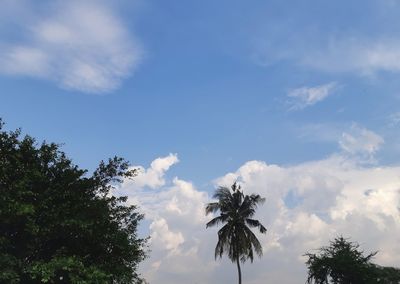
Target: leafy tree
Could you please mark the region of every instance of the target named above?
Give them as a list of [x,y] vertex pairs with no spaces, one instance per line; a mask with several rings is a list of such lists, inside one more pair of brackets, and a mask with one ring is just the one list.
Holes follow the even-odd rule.
[[58,145],[44,142],[39,146],[31,136],[21,137],[20,130],[8,132],[3,130],[3,124],[0,119],[0,283],[140,283],[141,280],[137,273],[137,265],[145,258],[146,240],[137,237],[137,227],[143,215],[139,213],[136,207],[126,205],[126,197],[115,197],[110,194],[114,184],[120,182],[123,178],[135,176],[136,171],[129,169],[127,162],[120,158],[115,157],[107,162],[102,162],[94,173],[89,176],[86,171],[80,169],[60,150]]
[[363,251],[359,249],[359,244],[349,241],[342,237],[338,237],[331,241],[329,246],[320,248],[318,254],[309,253],[305,254],[308,258],[306,264],[308,267],[308,276],[307,283],[324,284],[356,284],[383,283],[387,284],[396,283],[400,283],[400,270],[392,267],[382,267],[370,262],[377,252],[375,252],[365,255]]
[[255,213],[258,204],[262,203],[266,200],[255,194],[245,195],[241,192],[241,187],[234,183],[231,187],[232,191],[226,187],[219,187],[212,197],[218,200],[217,202],[208,203],[206,207],[206,214],[215,213],[219,211],[220,214],[207,223],[206,228],[221,224],[224,226],[218,231],[218,241],[215,250],[215,258],[221,257],[225,252],[232,262],[236,262],[238,271],[239,284],[241,284],[241,274],[240,261],[244,263],[248,258],[253,262],[254,251],[260,256],[262,256],[262,247],[259,241],[250,228],[258,228],[260,233],[266,233],[266,229],[258,220],[252,219]]
[[389,284],[396,284],[400,283],[400,269],[392,267],[383,267],[378,265],[372,264],[371,267],[372,272],[376,281],[376,283]]

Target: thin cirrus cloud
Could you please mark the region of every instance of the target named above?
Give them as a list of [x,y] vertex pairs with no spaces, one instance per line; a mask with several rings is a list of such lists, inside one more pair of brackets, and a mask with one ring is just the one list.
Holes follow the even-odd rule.
[[[256,218],[261,220],[268,229],[267,234],[258,236],[263,244],[264,256],[250,265],[244,264],[246,282],[252,284],[260,283],[267,279],[272,283],[294,284],[306,280],[306,268],[303,253],[327,244],[329,240],[341,234],[361,243],[366,251],[380,250],[374,261],[380,265],[400,266],[400,248],[396,237],[400,232],[398,208],[400,201],[400,183],[398,178],[399,166],[382,167],[370,164],[366,165],[355,155],[348,155],[348,152],[364,152],[372,155],[380,149],[383,140],[371,131],[357,125],[345,133],[353,138],[339,141],[343,150],[320,160],[304,162],[289,166],[269,164],[263,161],[248,161],[232,172],[227,173],[214,181],[216,186],[220,185],[229,186],[237,179],[246,193],[259,193],[266,198],[266,203],[258,209]],[[211,216],[204,216],[204,205],[211,200],[210,193],[199,190],[190,182],[178,177],[169,178],[167,169],[178,161],[170,156],[157,158],[153,164],[142,172],[143,177],[147,176],[153,185],[153,177],[145,173],[154,170],[156,164],[163,165],[164,181],[153,188],[149,188],[142,179],[143,188],[130,179],[118,187],[116,192],[128,196],[128,201],[139,205],[150,225],[146,228],[151,237],[151,255],[141,266],[141,272],[146,279],[154,284],[189,283],[196,279],[196,283],[228,283],[236,281],[235,266],[225,258],[221,260],[214,261],[214,249],[217,239],[217,227],[206,230],[205,225]]]
[[45,79],[56,82],[61,88],[90,93],[107,93],[118,88],[122,80],[131,74],[140,61],[142,52],[137,41],[124,26],[122,22],[116,15],[111,6],[107,6],[100,1],[68,1],[50,5],[45,9],[46,13],[38,13],[27,18],[26,22],[19,23],[21,30],[21,38],[12,42],[1,42],[0,49],[0,72],[7,75],[24,76]]
[[[266,44],[261,39],[256,47],[256,51],[254,57],[257,63],[266,66],[270,65],[277,62],[290,62],[295,65],[304,67],[323,72],[335,74],[341,73],[348,74],[352,74],[365,77],[373,76],[380,72],[389,72],[396,73],[400,72],[400,39],[398,36],[373,38],[360,35],[353,36],[347,35],[343,35],[318,38],[312,37],[307,41],[297,38],[293,38],[288,35],[289,40],[269,40]],[[297,49],[289,49],[288,46],[297,46]]]
[[353,155],[361,154],[362,155],[373,156],[381,147],[385,140],[380,136],[372,131],[362,127],[356,124],[353,124],[348,132],[343,132],[341,139],[340,138],[339,142],[340,147],[346,152]]
[[306,86],[290,90],[287,95],[290,99],[288,103],[290,106],[289,110],[300,110],[313,105],[325,99],[329,96],[333,94],[335,89],[337,88],[337,83],[331,81],[331,83],[320,85],[313,87],[306,87]]
[[333,39],[328,41],[327,45],[322,47],[318,50],[315,50],[311,53],[300,55],[299,62],[304,65],[309,66],[322,71],[331,72],[350,72],[357,73],[361,75],[373,75],[374,73],[383,71],[390,72],[400,72],[400,40],[389,38],[368,39],[358,38],[345,38],[341,39]]
[[306,141],[317,142],[337,143],[343,155],[352,156],[352,158],[358,158],[358,161],[368,162],[369,161],[373,161],[374,156],[381,148],[385,141],[383,137],[373,131],[366,128],[355,122],[343,125],[339,124],[315,123],[306,125],[296,130],[300,138]]

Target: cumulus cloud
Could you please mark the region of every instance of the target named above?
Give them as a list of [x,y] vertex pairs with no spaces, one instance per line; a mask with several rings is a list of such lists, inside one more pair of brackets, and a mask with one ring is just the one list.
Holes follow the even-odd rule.
[[142,167],[144,174],[138,176],[139,182],[127,180],[116,190],[117,194],[128,196],[131,203],[138,204],[146,216],[146,220],[150,223],[148,228],[151,239],[151,257],[143,264],[143,274],[150,283],[189,283],[195,274],[205,274],[198,278],[200,283],[212,283],[205,280],[217,264],[214,262],[211,248],[212,244],[207,242],[207,233],[204,229],[206,220],[204,213],[204,207],[208,199],[208,193],[197,190],[192,183],[175,177],[167,182],[161,177],[172,165],[178,162],[177,156],[173,154],[155,159],[147,169]]
[[[120,85],[122,79],[130,75],[140,60],[141,52],[137,40],[131,35],[113,10],[111,6],[107,6],[101,1],[92,1],[75,1],[59,2],[50,4],[44,10],[28,17],[23,17],[18,30],[20,37],[12,42],[6,42],[4,37],[0,44],[0,72],[4,74],[42,78],[54,81],[63,88],[91,93],[102,93],[112,91]],[[15,17],[18,12],[20,6],[14,5],[12,10]],[[26,2],[24,6],[34,4]],[[14,28],[10,22],[4,21]],[[39,11],[31,7],[33,11]]]
[[[216,186],[220,185],[229,186],[238,179],[245,193],[259,193],[266,198],[266,203],[259,208],[256,216],[268,229],[267,235],[258,235],[264,249],[264,257],[250,265],[245,264],[243,270],[245,282],[254,284],[264,282],[293,284],[305,281],[306,271],[303,253],[327,244],[329,240],[340,234],[360,242],[365,250],[380,250],[374,262],[384,265],[400,266],[400,246],[396,237],[400,234],[400,167],[383,167],[361,164],[343,152],[321,160],[300,163],[296,165],[284,166],[269,164],[263,161],[250,161],[245,163],[235,171],[227,173],[214,181]],[[117,191],[121,194],[128,195],[131,202],[139,205],[146,215],[152,240],[150,257],[141,267],[143,275],[152,283],[228,283],[236,281],[235,267],[226,259],[215,261],[213,252],[217,238],[217,228],[205,230],[205,224],[211,216],[204,216],[204,205],[211,200],[211,193],[200,191],[190,182],[177,177],[169,178],[166,172],[165,181],[153,189],[146,186],[140,187],[127,180]],[[156,164],[162,164],[165,172],[171,163],[168,156],[156,159],[146,171],[150,170]],[[364,145],[360,148],[368,152],[375,152],[380,147]],[[369,132],[358,129],[362,138],[373,136]]]
[[157,247],[171,251],[171,253],[176,253],[178,250],[180,245],[184,242],[184,238],[181,232],[173,233],[175,232],[170,231],[167,222],[164,218],[158,218],[151,223],[150,227],[151,233],[152,231],[151,238],[151,243]]
[[170,154],[166,157],[158,158],[153,161],[148,169],[146,169],[141,166],[136,166],[132,167],[138,169],[138,176],[131,182],[138,187],[142,187],[147,186],[154,189],[164,185],[165,181],[164,176],[166,171],[173,165],[179,162],[177,154]]
[[334,90],[338,86],[334,81],[330,83],[313,87],[303,87],[291,90],[288,92],[288,96],[292,100],[288,102],[291,105],[290,110],[296,110],[303,109],[309,106],[311,106],[325,99],[329,96],[332,95]]
[[[304,252],[325,244],[337,234],[341,234],[352,237],[363,244],[364,248],[371,250],[378,249],[382,252],[376,258],[377,263],[389,265],[400,265],[400,260],[396,255],[400,248],[396,242],[391,240],[391,235],[400,233],[399,221],[400,183],[398,167],[386,168],[362,167],[357,163],[339,155],[335,155],[324,160],[305,163],[290,167],[282,167],[275,165],[270,165],[260,161],[251,161],[246,163],[235,172],[235,178],[241,180],[242,185],[246,192],[258,192],[267,198],[267,202],[259,211],[259,219],[263,220],[269,229],[269,234],[263,239],[265,252],[264,259],[254,264],[260,269],[268,270],[269,262],[275,259],[291,264],[285,268],[292,273],[293,267],[298,267],[297,274],[293,271],[293,278],[284,283],[298,283],[300,279],[306,279],[302,270],[304,260],[301,256]],[[219,179],[218,183],[227,184],[231,183],[232,173]],[[287,194],[294,194],[297,199],[297,204],[287,204]],[[262,277],[258,276],[253,279],[254,284]],[[272,274],[270,270],[265,276]]]

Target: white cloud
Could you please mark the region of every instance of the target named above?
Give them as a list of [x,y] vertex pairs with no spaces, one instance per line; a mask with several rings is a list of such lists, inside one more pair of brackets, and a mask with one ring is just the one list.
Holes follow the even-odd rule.
[[[328,73],[348,73],[363,76],[373,76],[381,72],[389,72],[396,73],[400,72],[400,39],[397,35],[391,36],[371,37],[360,35],[333,35],[319,34],[300,37],[291,33],[292,29],[285,31],[287,37],[274,38],[273,34],[267,39],[261,37],[257,42],[255,48],[254,60],[260,65],[269,66],[278,62],[290,62],[297,65]],[[295,45],[297,48],[290,48]]]
[[338,86],[334,81],[330,83],[313,87],[303,87],[291,90],[288,93],[288,97],[293,100],[289,102],[291,106],[290,109],[293,110],[303,109],[309,106],[311,106],[323,100],[329,96],[332,95],[334,90]]
[[[268,229],[267,234],[259,236],[264,248],[264,258],[243,266],[243,273],[246,283],[254,284],[264,282],[266,278],[271,283],[295,284],[305,280],[306,270],[303,254],[307,251],[320,247],[339,234],[350,237],[359,242],[366,251],[380,250],[375,261],[383,265],[400,266],[400,246],[396,237],[400,234],[400,217],[399,213],[400,199],[400,167],[382,167],[360,164],[359,161],[342,153],[333,155],[323,160],[307,162],[289,166],[271,165],[261,161],[249,161],[236,170],[217,179],[215,183],[230,186],[234,180],[239,180],[245,193],[257,192],[266,198],[266,203],[258,209],[257,216]],[[236,281],[236,268],[225,258],[221,261],[214,261],[214,249],[217,238],[217,228],[205,230],[205,224],[210,217],[204,216],[204,205],[211,200],[207,193],[197,190],[192,183],[176,177],[167,180],[154,190],[147,187],[140,188],[130,182],[124,183],[118,191],[129,196],[130,201],[139,204],[150,224],[150,234],[153,238],[151,257],[141,266],[142,274],[153,284],[185,283],[228,283]],[[375,136],[360,128],[361,138],[368,139]],[[377,149],[376,143],[372,146],[360,146],[364,151],[373,152]],[[148,170],[156,164],[169,165],[174,164],[154,162]],[[165,161],[166,158],[160,158],[155,161]],[[168,169],[167,165],[159,168]]]
[[382,137],[375,133],[367,129],[361,127],[355,124],[353,124],[349,132],[344,132],[339,142],[340,147],[345,151],[350,154],[360,154],[368,157],[372,157],[380,148],[384,141]]
[[[129,196],[129,201],[140,206],[150,224],[149,231],[151,238],[151,257],[144,264],[142,269],[145,277],[152,283],[186,283],[190,283],[194,275],[204,273],[197,283],[210,283],[204,280],[204,276],[211,275],[210,271],[217,265],[214,261],[212,255],[207,253],[205,248],[209,249],[212,245],[207,242],[207,233],[205,229],[206,216],[204,214],[204,206],[208,199],[207,193],[199,191],[189,182],[175,177],[167,184],[162,176],[174,164],[178,162],[177,156],[170,154],[169,156],[157,158],[151,163],[150,167],[146,169],[142,167],[144,173],[133,180],[128,180],[117,189],[116,193]],[[139,177],[139,182],[134,181]]]
[[[274,165],[268,165],[263,162],[255,161],[248,162],[240,168],[235,174],[242,182],[243,188],[249,192],[257,192],[267,197],[267,202],[259,211],[259,218],[264,221],[269,229],[270,234],[265,241],[265,247],[269,247],[270,240],[274,245],[265,254],[293,259],[292,266],[303,267],[300,256],[303,252],[327,243],[328,239],[340,234],[352,237],[365,245],[367,249],[376,249],[383,250],[390,247],[399,250],[399,246],[392,240],[389,246],[387,242],[391,234],[397,234],[400,230],[399,222],[400,182],[399,168],[377,168],[361,167],[358,163],[336,155],[324,160],[306,163],[290,167],[281,167]],[[394,256],[398,253],[390,250],[378,255],[376,261],[388,265],[400,265],[400,258]],[[285,203],[286,196],[293,191],[299,201],[294,207]],[[299,279],[293,278],[289,283],[298,283]],[[269,263],[262,259],[263,266],[267,268]],[[224,176],[220,181],[224,183]]]
[[[342,155],[351,156],[351,158],[356,159],[362,163],[368,163],[375,162],[375,156],[385,142],[384,138],[372,131],[354,122],[349,125],[317,123],[306,125],[295,130],[298,136],[305,141],[332,143],[337,144],[342,152]],[[394,127],[396,116],[390,116],[389,118]]]
[[[151,233],[152,231],[151,238],[151,244],[154,246],[171,251],[172,253],[176,253],[178,250],[180,245],[184,243],[184,238],[181,232],[175,233],[169,230],[168,224],[164,218],[158,218],[151,223],[150,227]],[[156,243],[161,242],[158,244]]]
[[36,48],[32,48],[19,46],[15,46],[14,48],[10,50],[0,58],[0,63],[1,69],[13,74],[20,75],[24,75],[29,74],[33,76],[40,77],[44,77],[50,72],[49,59],[47,54],[41,50]]
[[352,38],[350,39],[334,39],[329,41],[328,45],[317,50],[301,55],[300,63],[310,66],[320,70],[331,72],[355,72],[364,75],[370,75],[376,72],[383,71],[396,72],[400,72],[400,40],[396,39],[385,39],[387,38],[368,40],[369,39]]
[[[112,91],[120,85],[122,79],[130,75],[140,60],[141,52],[137,42],[124,26],[121,21],[115,14],[110,6],[106,6],[104,1],[73,1],[52,3],[46,10],[46,14],[38,13],[30,17],[22,18],[22,29],[17,31],[22,35],[18,43],[4,42],[4,37],[0,50],[0,72],[11,75],[21,75],[53,80],[63,88],[92,93],[102,93]],[[13,8],[14,13],[19,13]]]
[[138,168],[139,172],[138,176],[133,179],[131,183],[138,187],[142,187],[147,186],[154,189],[163,186],[165,182],[164,176],[166,171],[173,165],[179,162],[177,154],[169,154],[167,157],[158,158],[151,163],[150,168],[146,169],[140,166],[133,166],[133,168]]

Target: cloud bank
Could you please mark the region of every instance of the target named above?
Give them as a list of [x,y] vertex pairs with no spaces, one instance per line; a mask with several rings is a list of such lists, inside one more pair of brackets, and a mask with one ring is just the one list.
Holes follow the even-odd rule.
[[[374,262],[384,265],[400,266],[400,246],[396,237],[400,234],[400,167],[395,166],[385,167],[369,164],[361,163],[357,155],[349,155],[348,152],[360,151],[371,154],[376,152],[383,141],[373,132],[354,125],[354,132],[348,133],[341,142],[343,152],[333,154],[324,159],[285,166],[270,164],[263,161],[248,161],[235,171],[227,173],[214,181],[215,186],[222,185],[229,186],[237,179],[246,193],[259,193],[266,198],[266,203],[260,207],[256,216],[268,229],[267,235],[258,236],[264,247],[264,256],[253,263],[243,265],[244,282],[253,284],[266,282],[291,284],[305,282],[306,272],[304,253],[327,244],[329,240],[340,234],[358,241],[366,251],[380,250]],[[204,216],[204,205],[211,201],[212,189],[208,192],[200,191],[190,182],[177,177],[167,178],[162,182],[154,183],[152,176],[147,174],[162,165],[162,171],[168,177],[167,168],[178,161],[176,154],[156,159],[138,180],[147,176],[154,187],[140,186],[132,181],[125,182],[117,191],[121,194],[128,195],[131,202],[139,205],[144,212],[150,225],[148,229],[151,236],[151,256],[141,267],[143,275],[151,283],[157,284],[182,283],[230,283],[236,281],[236,267],[225,259],[214,261],[214,249],[217,239],[217,229],[206,229],[205,224],[210,217]]]
[[[4,74],[45,79],[56,82],[62,88],[90,93],[106,93],[118,88],[122,80],[131,74],[139,62],[142,53],[137,40],[130,34],[112,8],[101,1],[66,1],[47,4],[45,8],[40,10],[29,2],[21,3],[29,6],[33,12],[27,14],[18,25],[19,38],[11,41],[4,37],[0,42],[0,72]],[[12,10],[12,17],[18,17],[18,12],[25,15],[27,8],[22,9],[15,5]],[[9,21],[5,21],[13,28]]]

